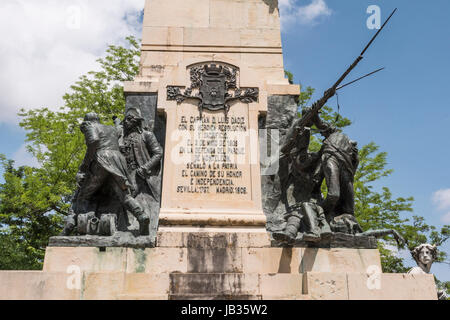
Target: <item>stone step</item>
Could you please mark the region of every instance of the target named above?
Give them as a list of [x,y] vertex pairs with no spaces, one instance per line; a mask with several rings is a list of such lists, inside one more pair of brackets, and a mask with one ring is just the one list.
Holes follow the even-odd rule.
[[306,296],[303,293],[303,275],[277,274],[172,274],[170,277],[170,288],[169,295],[177,297],[187,297],[191,296],[194,298],[198,296],[216,298],[220,300],[237,299],[248,296],[254,298],[261,297],[265,299],[285,300],[289,299],[304,300]]
[[73,274],[53,272],[25,271],[0,272],[0,300],[129,300],[206,299],[229,300],[237,299],[290,300],[437,300],[436,286],[433,275],[387,274],[374,275],[350,273],[308,273],[301,275],[281,274],[156,274],[113,272]]

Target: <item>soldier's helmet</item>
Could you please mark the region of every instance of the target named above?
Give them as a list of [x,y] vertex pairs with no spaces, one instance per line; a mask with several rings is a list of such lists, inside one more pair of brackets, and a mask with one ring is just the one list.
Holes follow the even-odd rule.
[[134,118],[140,120],[144,120],[144,118],[142,116],[140,109],[136,108],[129,108],[126,113],[125,116],[126,117],[132,116]]

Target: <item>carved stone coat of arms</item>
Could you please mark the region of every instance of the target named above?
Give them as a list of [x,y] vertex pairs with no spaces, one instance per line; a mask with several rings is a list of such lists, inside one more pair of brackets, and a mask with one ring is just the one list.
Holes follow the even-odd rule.
[[226,65],[207,64],[199,66],[195,66],[190,69],[190,74],[191,86],[182,92],[181,87],[175,86],[167,86],[167,100],[172,101],[176,100],[179,104],[188,99],[193,99],[199,102],[200,113],[204,109],[214,111],[223,110],[227,113],[230,107],[230,103],[237,100],[246,103],[257,102],[259,95],[259,88],[246,88],[245,90],[238,88],[237,84],[238,68]]

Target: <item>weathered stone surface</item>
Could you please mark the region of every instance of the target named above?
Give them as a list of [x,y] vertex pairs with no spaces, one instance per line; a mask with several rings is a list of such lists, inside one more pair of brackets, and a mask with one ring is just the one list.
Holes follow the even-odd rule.
[[262,298],[262,300],[266,300],[273,301],[271,300],[284,301],[308,301],[312,300],[310,296],[308,295],[292,295],[280,296],[264,295]]
[[81,292],[80,288],[71,289],[67,286],[68,282],[71,282],[67,273],[44,272],[36,271],[0,271],[0,300],[79,300],[81,297]]
[[330,249],[308,248],[249,248],[242,251],[242,262],[244,273],[283,274],[300,274],[308,272],[356,273],[363,273],[367,272],[368,268],[375,266],[381,269],[381,262],[378,250],[368,249]]
[[396,274],[381,274],[377,275],[357,274],[348,274],[348,291],[350,300],[383,300],[387,299],[392,300],[437,300],[437,295],[436,286],[433,275],[428,274],[418,275]]
[[188,272],[191,273],[242,273],[242,248],[230,248],[208,249],[187,248]]
[[305,300],[437,300],[437,295],[433,275],[381,274],[377,275],[361,273],[309,272],[301,274],[261,274],[167,273],[160,274],[113,272],[85,272],[79,273],[26,271],[24,272],[0,272],[0,300],[16,299],[21,300],[117,300],[209,300],[282,300],[286,299]]
[[237,295],[215,294],[181,294],[179,295],[170,295],[168,299],[173,301],[180,300],[189,300],[193,301],[200,300],[208,300],[212,301],[216,300],[225,301],[245,301],[258,300],[262,300],[262,295]]
[[128,301],[165,301],[169,300],[169,296],[166,294],[158,294],[154,295],[154,294],[145,295],[125,294],[121,294],[117,296],[117,300]]
[[302,288],[303,288],[303,275],[281,274],[264,274],[260,276],[260,286],[262,297],[269,296],[273,297],[278,296],[298,296],[303,294]]
[[346,273],[350,274],[355,273],[365,273],[374,268],[381,270],[381,258],[378,250],[370,249],[342,249],[344,248],[332,249],[305,248],[302,252],[302,256],[299,268],[299,273],[317,272],[326,273]]
[[127,249],[127,258],[126,273],[148,273],[152,274],[175,273],[184,273],[188,272],[188,257],[186,248],[154,248],[145,250]]
[[299,248],[243,248],[242,257],[244,273],[282,274],[298,274],[303,252],[303,249]]
[[158,247],[170,247],[199,248],[207,249],[236,247],[245,248],[270,247],[271,245],[269,235],[264,229],[226,228],[209,228],[205,229],[199,228],[179,228],[175,229],[165,228],[159,228],[164,230],[158,233],[157,244]]
[[381,263],[378,250],[366,249],[330,249],[308,248],[273,248],[229,247],[219,245],[214,248],[210,246],[203,249],[196,247],[163,247],[142,249],[122,248],[106,248],[104,252],[96,248],[80,247],[76,248],[62,247],[47,247],[44,266],[44,272],[65,272],[72,266],[78,266],[82,272],[117,272],[154,274],[185,273],[233,273],[256,274],[300,274],[306,272],[361,273],[365,273],[371,265],[381,269]]
[[120,273],[112,272],[106,273],[88,273],[84,274],[83,279],[83,285],[82,300],[115,300],[119,294],[122,294],[124,290],[124,285],[126,274],[121,272]]
[[131,295],[158,295],[169,294],[169,281],[170,279],[169,274],[126,274],[124,285],[124,293]]
[[[168,70],[176,69],[181,61],[194,57],[200,58],[204,61],[216,61],[241,60],[254,69],[254,73],[271,83],[288,84],[284,77],[279,16],[276,3],[266,3],[262,1],[186,0],[149,0],[146,4],[143,27],[141,75],[155,80],[167,74]],[[256,54],[257,58],[253,59]]]
[[121,272],[105,272],[101,273],[84,273],[82,279],[83,279],[81,300],[102,300],[131,299],[131,297],[138,297],[142,299],[160,300],[164,298],[167,299],[169,292],[169,277],[167,274],[163,275],[155,274],[128,274]]
[[150,236],[143,236],[135,237],[132,233],[126,232],[116,232],[113,236],[109,237],[93,236],[77,236],[65,237],[61,236],[55,237],[50,238],[49,247],[116,247],[139,248],[150,248],[155,247],[155,240]]
[[347,274],[343,273],[321,273],[309,272],[304,274],[303,287],[303,293],[309,295],[312,300],[348,300],[349,298],[348,290],[347,285]]
[[43,271],[46,272],[65,272],[75,265],[82,272],[125,272],[127,265],[127,251],[133,249],[119,248],[107,248],[103,251],[100,251],[100,248],[92,247],[47,247],[46,250]]
[[260,291],[259,275],[255,274],[214,274],[211,273],[207,274],[170,274],[170,292],[174,295],[188,295],[192,294],[207,295],[223,295],[227,296],[242,295],[258,295]]

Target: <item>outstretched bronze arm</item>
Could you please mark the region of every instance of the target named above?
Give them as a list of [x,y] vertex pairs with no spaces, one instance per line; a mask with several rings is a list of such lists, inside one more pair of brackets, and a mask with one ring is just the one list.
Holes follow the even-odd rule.
[[362,235],[369,236],[373,236],[377,238],[380,238],[389,235],[393,235],[399,247],[402,247],[406,242],[404,238],[402,237],[400,233],[395,230],[389,229],[384,229],[382,230],[370,230],[363,233],[362,234]]

